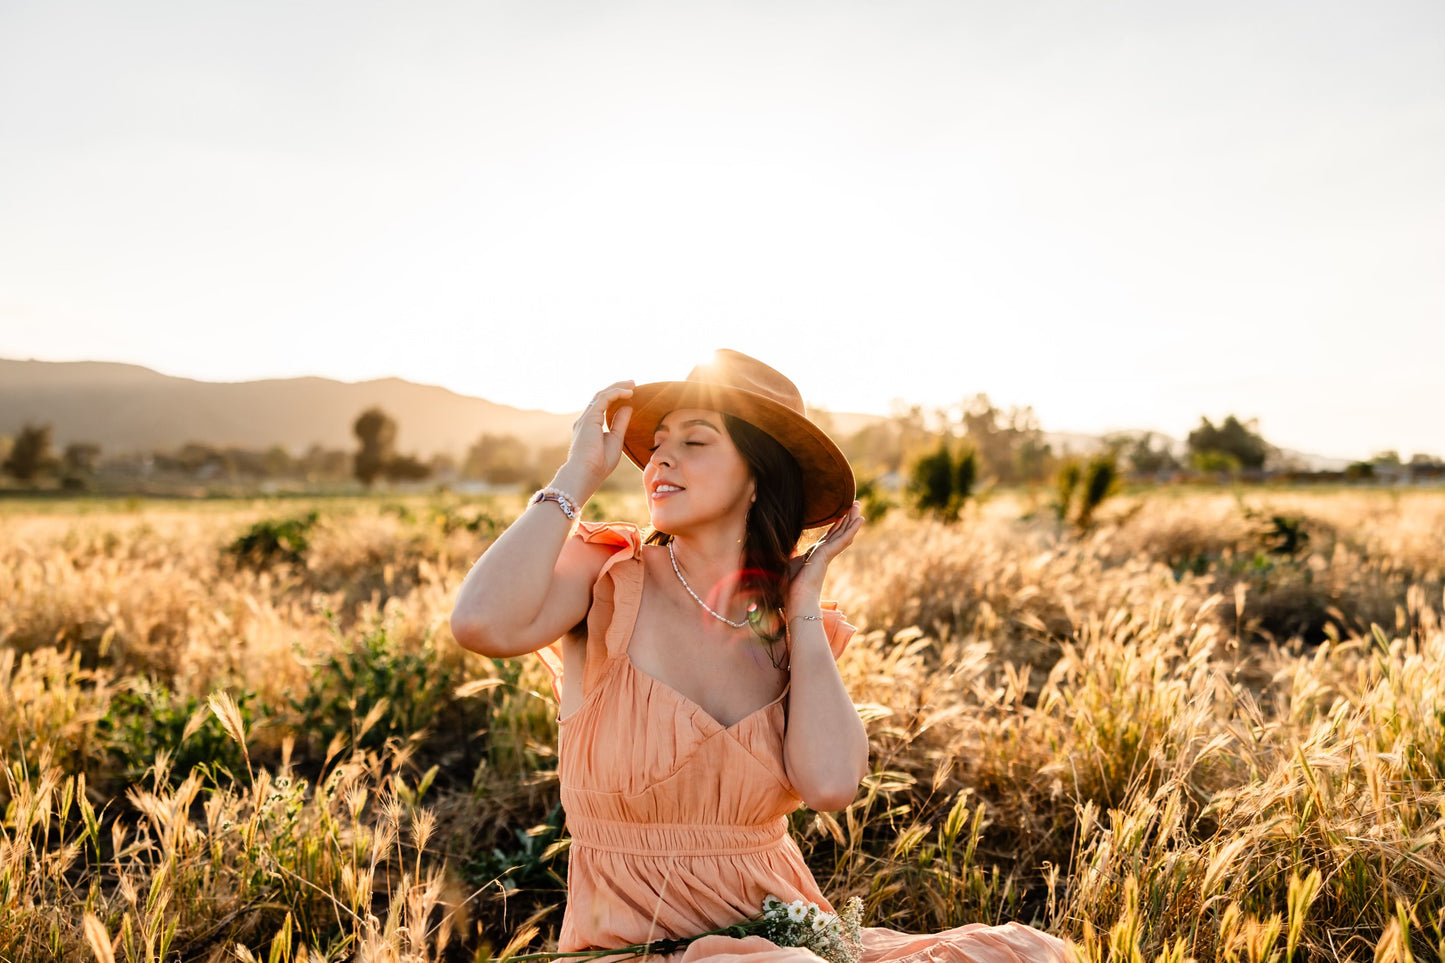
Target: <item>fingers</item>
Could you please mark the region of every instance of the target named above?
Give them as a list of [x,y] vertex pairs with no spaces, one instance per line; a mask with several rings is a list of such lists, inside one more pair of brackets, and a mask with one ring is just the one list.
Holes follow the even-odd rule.
[[825,535],[809,548],[803,557],[803,564],[816,563],[824,566],[851,545],[854,538],[864,525],[860,502],[855,501],[847,513],[834,522]]
[[628,424],[632,414],[632,406],[624,406],[615,413],[604,440],[605,452],[609,464],[616,464],[619,460]]
[[864,524],[860,503],[855,501],[847,514],[840,518],[826,538],[833,548],[829,558],[836,556],[849,546]]
[[635,386],[635,382],[631,380],[626,380],[613,383],[600,391],[595,395],[589,405],[589,408],[600,403],[604,410],[612,400],[618,397],[630,397],[632,390]]
[[573,424],[574,428],[587,423],[592,423],[602,427],[607,409],[614,400],[631,396],[635,382],[628,380],[613,383],[595,394]]

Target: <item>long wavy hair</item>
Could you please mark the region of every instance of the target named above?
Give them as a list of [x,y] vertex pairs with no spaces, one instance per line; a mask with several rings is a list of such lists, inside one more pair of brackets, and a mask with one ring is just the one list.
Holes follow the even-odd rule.
[[[746,524],[743,569],[740,574],[740,589],[750,604],[750,622],[759,636],[770,641],[780,638],[784,627],[782,612],[787,588],[789,562],[803,532],[804,506],[802,472],[795,458],[778,442],[762,430],[735,416],[723,412],[724,427],[747,465],[755,483],[756,501],[751,505]],[[654,530],[647,535],[646,544],[666,545],[673,537],[669,534]]]

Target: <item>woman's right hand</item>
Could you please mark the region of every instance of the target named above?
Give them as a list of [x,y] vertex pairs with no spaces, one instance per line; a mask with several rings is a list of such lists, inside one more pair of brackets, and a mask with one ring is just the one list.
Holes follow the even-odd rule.
[[585,500],[606,480],[619,463],[625,433],[633,409],[629,406],[619,408],[610,426],[604,425],[605,414],[610,404],[617,398],[630,398],[635,381],[618,381],[598,392],[574,423],[567,463],[559,474],[566,473],[574,477],[572,483],[580,488],[585,486],[587,492],[577,491],[577,497]]

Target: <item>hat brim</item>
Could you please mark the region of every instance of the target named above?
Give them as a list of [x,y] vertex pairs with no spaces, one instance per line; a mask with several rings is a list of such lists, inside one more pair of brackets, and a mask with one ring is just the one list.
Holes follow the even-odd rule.
[[805,529],[829,524],[847,512],[855,497],[855,482],[852,469],[843,453],[821,429],[792,409],[765,396],[736,387],[695,381],[652,382],[634,388],[631,398],[615,399],[608,407],[607,420],[610,425],[619,409],[629,406],[633,409],[624,437],[623,450],[640,469],[648,462],[657,424],[670,412],[682,408],[697,408],[725,412],[746,421],[778,441],[797,461],[803,476]]

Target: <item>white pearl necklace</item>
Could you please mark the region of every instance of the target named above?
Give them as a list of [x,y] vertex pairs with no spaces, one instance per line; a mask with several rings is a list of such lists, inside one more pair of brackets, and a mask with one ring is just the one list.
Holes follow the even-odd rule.
[[694,592],[681,572],[675,557],[674,544],[675,539],[669,539],[667,545],[674,572],[685,589],[702,608],[717,619],[734,628],[745,628],[749,623],[746,617],[740,621],[734,621],[725,617],[714,610]]

